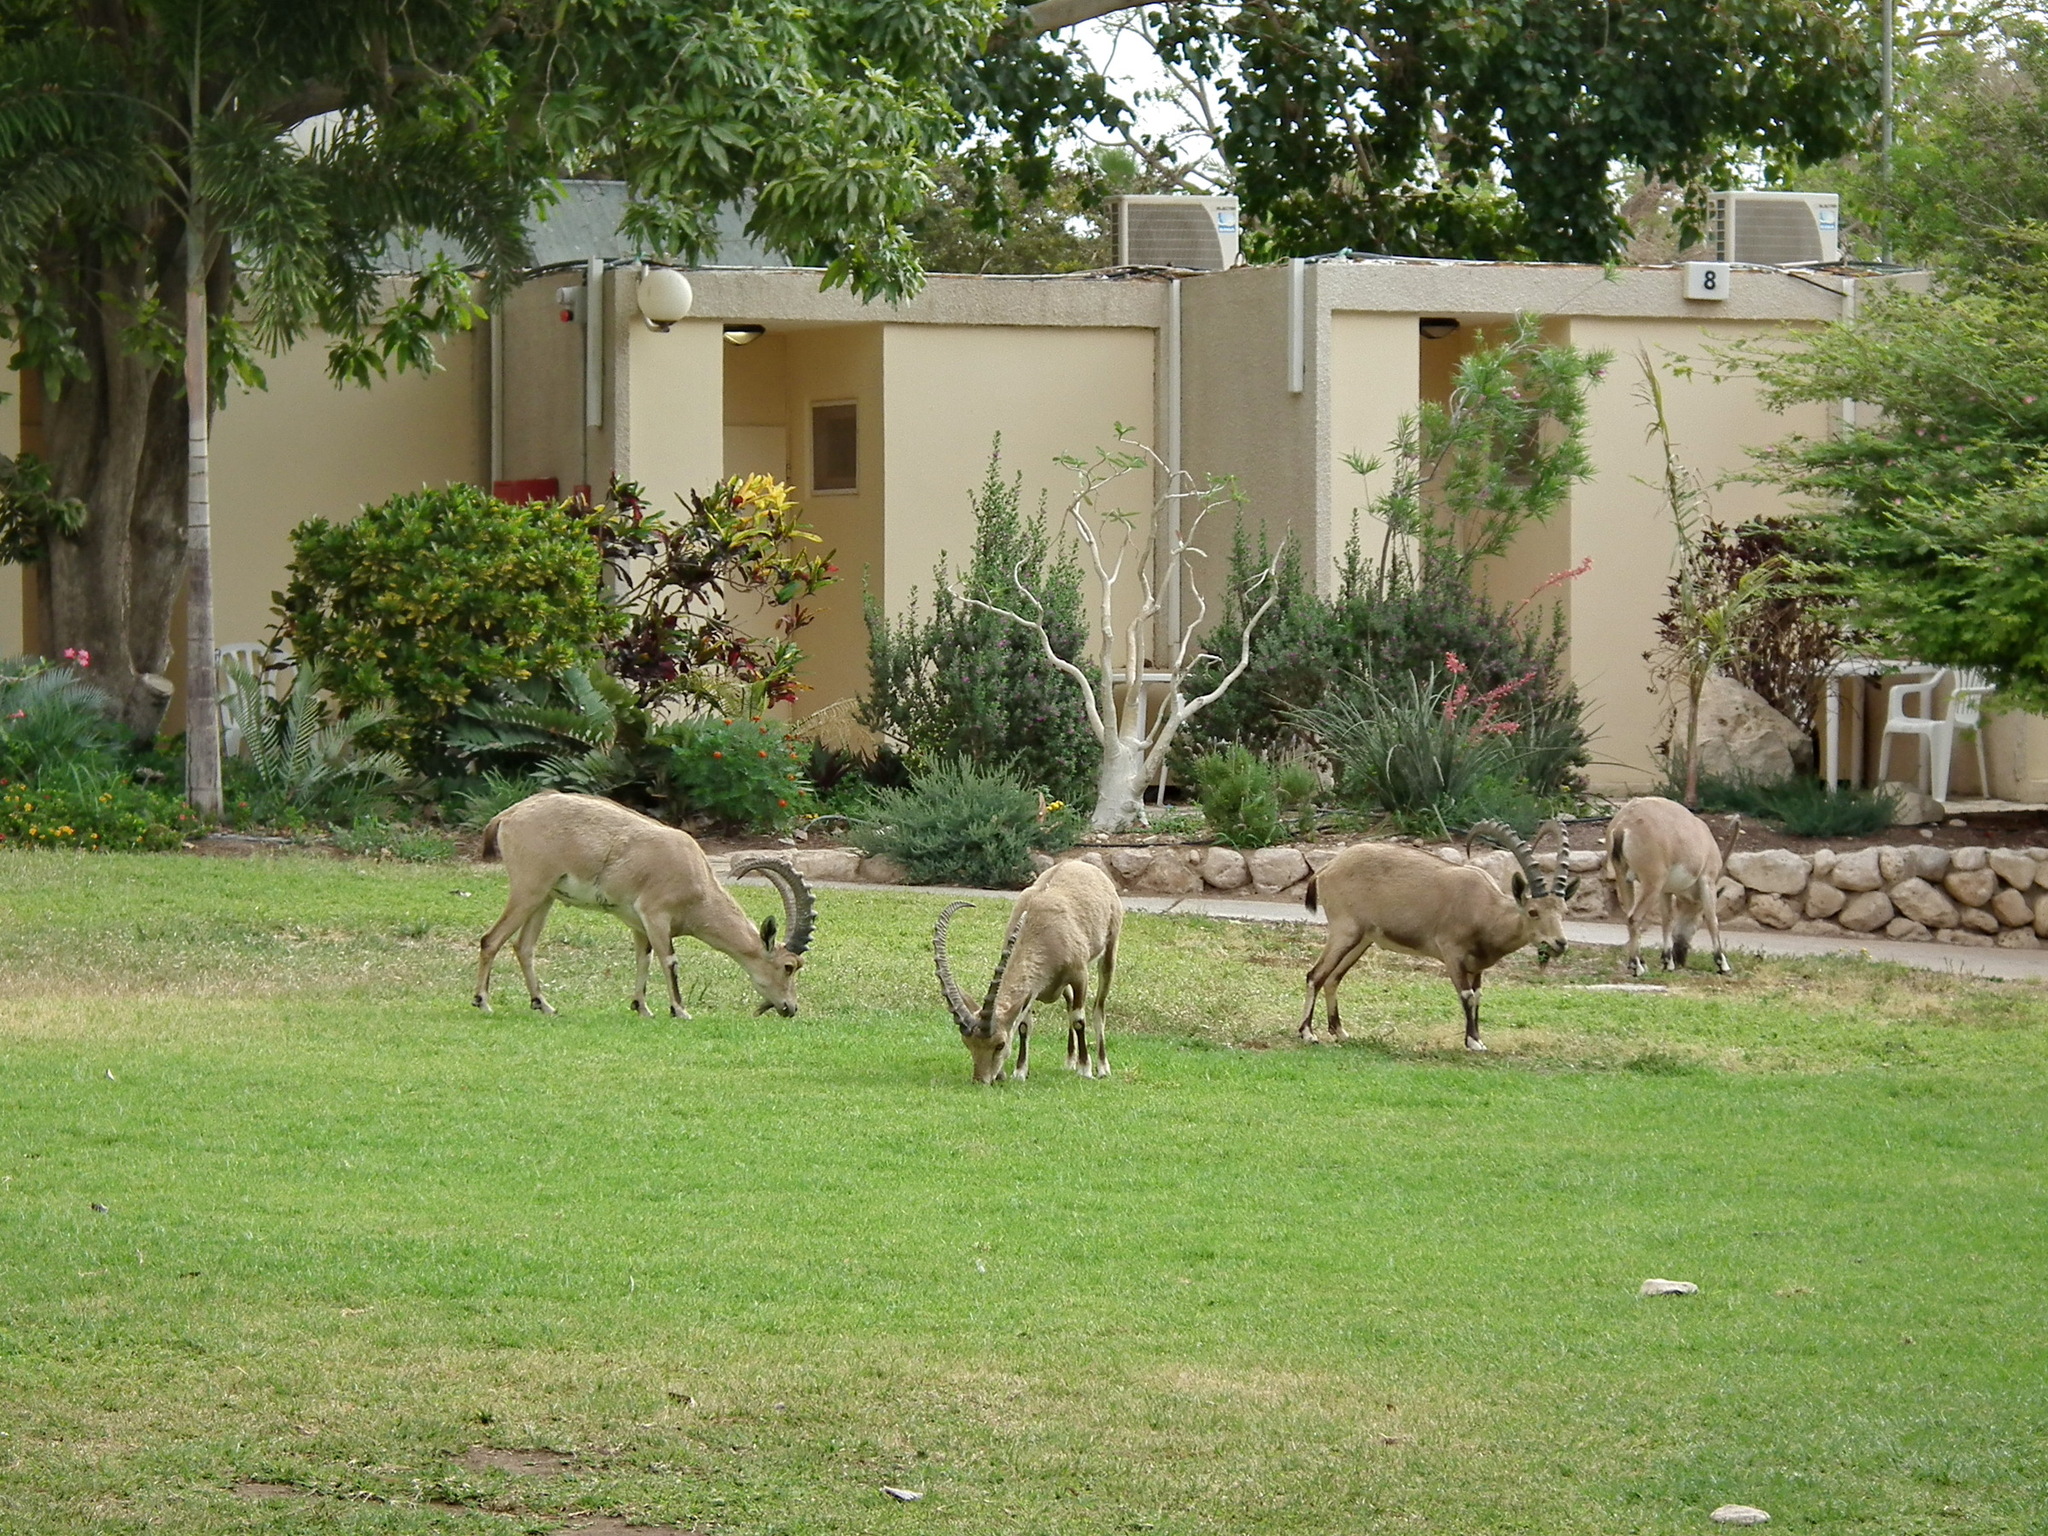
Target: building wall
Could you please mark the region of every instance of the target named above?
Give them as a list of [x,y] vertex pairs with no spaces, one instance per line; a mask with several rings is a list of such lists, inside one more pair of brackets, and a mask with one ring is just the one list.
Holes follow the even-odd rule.
[[1736,323],[1706,324],[1684,319],[1578,317],[1570,322],[1570,340],[1583,348],[1610,350],[1615,360],[1588,396],[1587,436],[1596,474],[1571,494],[1567,564],[1591,557],[1593,568],[1571,585],[1571,672],[1586,701],[1596,763],[1589,776],[1598,789],[1635,789],[1654,783],[1660,774],[1651,748],[1661,739],[1664,704],[1642,655],[1655,645],[1654,615],[1664,607],[1665,584],[1672,572],[1676,540],[1655,485],[1662,474],[1661,448],[1645,436],[1653,417],[1640,396],[1643,375],[1634,355],[1644,348],[1659,365],[1677,453],[1707,487],[1710,513],[1718,522],[1733,523],[1789,511],[1786,500],[1772,488],[1730,480],[1752,467],[1747,450],[1795,432],[1825,436],[1832,424],[1825,406],[1805,406],[1780,415],[1765,410],[1751,381],[1736,379],[1717,382],[1704,367],[1685,377],[1672,376],[1671,363],[1686,358],[1703,362],[1705,347],[1757,328]]
[[[1293,539],[1312,578],[1326,569],[1342,536],[1332,537],[1328,316],[1313,304],[1305,304],[1304,389],[1289,390],[1288,269],[1283,266],[1235,269],[1182,283],[1182,405],[1184,465],[1198,482],[1207,477],[1233,477],[1245,498],[1242,514],[1249,525],[1263,525],[1275,540],[1283,531]],[[1227,569],[1230,533],[1211,529],[1205,542],[1211,557],[1194,571],[1213,608]],[[1313,268],[1305,274],[1305,286],[1313,286]],[[1407,371],[1412,392],[1412,361]]]
[[[583,328],[579,322],[561,322],[555,295],[559,287],[582,287],[582,272],[543,273],[508,293],[502,305],[499,333],[504,349],[500,416],[501,454],[498,478],[506,480],[555,479],[562,495],[587,482],[602,490],[610,465],[609,430],[590,432],[585,429]],[[615,413],[607,411],[607,428]]]
[[[214,537],[215,630],[219,645],[261,641],[273,624],[272,593],[283,586],[290,557],[290,529],[310,517],[347,520],[363,507],[400,493],[457,482],[480,482],[488,472],[488,336],[481,328],[441,343],[439,371],[428,375],[396,374],[367,388],[333,386],[325,376],[325,348],[310,342],[266,363],[267,392],[232,391],[215,418],[211,453]],[[182,649],[182,626],[173,640]]]
[[593,434],[595,453],[609,455],[594,487],[600,496],[609,472],[639,483],[653,506],[673,510],[681,493],[705,489],[725,474],[724,431],[727,354],[746,350],[727,346],[719,321],[693,319],[675,323],[667,333],[654,330],[642,320],[635,297],[638,278],[629,268],[610,272],[607,326],[611,338],[606,369],[607,420],[601,434]]
[[[998,433],[1005,477],[1022,477],[1021,505],[1028,514],[1042,505],[1057,526],[1077,489],[1075,471],[1056,462],[1060,455],[1088,459],[1098,450],[1117,449],[1116,426],[1128,427],[1131,444],[1155,446],[1155,334],[1148,329],[918,326],[894,325],[886,328],[888,508],[885,602],[894,614],[906,612],[913,587],[928,598],[934,565],[941,550],[956,568],[972,548],[974,521],[968,496],[982,484]],[[1144,542],[1154,500],[1154,477],[1141,471],[1124,477],[1097,495],[1095,520],[1112,564],[1126,534],[1101,514],[1128,514],[1136,544]],[[1119,595],[1134,611],[1139,598],[1134,544]]]
[[[1355,527],[1367,559],[1378,557],[1384,542],[1385,524],[1366,510],[1372,501],[1388,491],[1395,470],[1391,450],[1402,416],[1412,414],[1428,381],[1422,359],[1436,360],[1419,345],[1416,315],[1338,312],[1330,316],[1329,376],[1331,401],[1327,472],[1331,499],[1330,531],[1321,566],[1321,579],[1327,587]],[[1379,468],[1362,479],[1347,461],[1354,454],[1364,461],[1381,460]],[[1429,347],[1457,345],[1455,339]]]
[[[884,529],[886,472],[883,326],[866,324],[792,330],[785,341],[783,420],[789,425],[787,445],[791,481],[802,501],[811,527],[834,554],[841,578],[811,602],[817,619],[797,637],[807,657],[800,678],[810,689],[796,701],[797,714],[866,693],[868,679],[866,630],[862,610],[863,583],[884,594],[888,577]],[[809,415],[812,404],[852,401],[857,411],[857,485],[855,491],[818,493],[813,485]]]

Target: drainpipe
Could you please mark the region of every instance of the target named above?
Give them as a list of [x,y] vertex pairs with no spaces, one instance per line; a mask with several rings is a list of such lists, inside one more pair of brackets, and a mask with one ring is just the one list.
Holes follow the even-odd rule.
[[1304,296],[1306,261],[1300,257],[1289,260],[1288,277],[1288,388],[1290,393],[1303,393],[1305,380],[1305,307]]
[[503,307],[501,303],[493,306],[489,319],[488,345],[490,354],[488,384],[489,474],[492,490],[504,477],[504,331]]
[[1182,395],[1182,282],[1176,278],[1169,283],[1166,320],[1162,343],[1164,386],[1162,436],[1168,495],[1166,506],[1166,568],[1162,576],[1163,625],[1166,638],[1164,653],[1169,662],[1181,639],[1184,562],[1181,556],[1182,536],[1181,500],[1183,457]]
[[[1844,277],[1842,292],[1841,319],[1844,324],[1854,322],[1857,311],[1857,290],[1855,277]],[[1845,430],[1853,429],[1857,426],[1856,403],[1853,399],[1845,398],[1840,401],[1840,425]]]
[[584,420],[583,484],[590,487],[594,499],[595,489],[592,474],[592,434],[604,425],[602,361],[604,326],[603,282],[605,269],[603,257],[592,256],[587,259],[583,312],[584,334],[584,359],[583,382]]

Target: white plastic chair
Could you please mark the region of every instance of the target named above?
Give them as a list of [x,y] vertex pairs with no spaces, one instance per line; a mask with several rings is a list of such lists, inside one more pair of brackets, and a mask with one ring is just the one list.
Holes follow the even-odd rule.
[[[256,679],[259,687],[275,695],[281,693],[281,686],[288,674],[289,663],[283,654],[259,643],[238,643],[217,648],[216,654],[216,687],[220,714],[221,750],[224,757],[237,756],[242,746],[241,734],[231,707],[231,697],[239,692],[240,685],[226,663],[237,662]],[[270,672],[265,668],[280,668]]]
[[[1877,777],[1880,782],[1887,780],[1891,747],[1895,737],[1919,737],[1923,742],[1918,776],[1921,787],[1937,801],[1947,801],[1955,735],[1963,730],[1973,734],[1981,793],[1989,794],[1988,770],[1980,727],[1981,699],[1994,689],[1976,672],[1941,669],[1922,681],[1896,685],[1888,692],[1886,721],[1881,741]],[[1935,714],[1935,701],[1940,686],[1953,676],[1954,684],[1948,695],[1944,714]],[[1907,713],[1907,704],[1919,700],[1919,713]]]

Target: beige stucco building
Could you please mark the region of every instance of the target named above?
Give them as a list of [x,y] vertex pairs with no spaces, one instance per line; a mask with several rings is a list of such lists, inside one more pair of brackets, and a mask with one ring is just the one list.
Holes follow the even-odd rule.
[[[286,569],[289,528],[309,516],[340,518],[392,493],[451,481],[552,483],[560,492],[632,478],[659,503],[725,474],[765,471],[792,481],[847,578],[817,600],[818,620],[805,634],[809,709],[858,695],[867,687],[862,589],[899,614],[930,581],[935,560],[971,542],[969,499],[1000,433],[1004,463],[1058,511],[1074,477],[1054,460],[1114,444],[1119,427],[1194,474],[1235,477],[1249,517],[1296,540],[1318,580],[1330,581],[1357,513],[1377,490],[1346,467],[1347,455],[1384,455],[1403,414],[1447,393],[1455,363],[1488,330],[1519,314],[1541,315],[1551,337],[1616,356],[1589,400],[1594,477],[1484,574],[1494,596],[1514,600],[1590,557],[1588,572],[1544,596],[1564,608],[1572,676],[1589,702],[1600,788],[1650,783],[1662,709],[1643,659],[1671,570],[1673,534],[1651,489],[1660,467],[1633,355],[1643,351],[1665,366],[1668,413],[1681,454],[1713,489],[1713,514],[1729,522],[1783,509],[1774,491],[1735,480],[1754,448],[1788,434],[1832,431],[1833,411],[1766,412],[1748,381],[1668,368],[1730,338],[1837,320],[1855,279],[1816,270],[1741,269],[1720,301],[1687,300],[1682,270],[1332,259],[1182,276],[1146,271],[1047,277],[936,277],[911,301],[865,305],[803,269],[763,267],[694,271],[691,317],[658,331],[640,313],[636,264],[565,265],[533,275],[491,323],[445,347],[441,371],[356,390],[329,386],[316,348],[273,363],[268,393],[236,395],[219,416],[214,453],[219,641],[260,640]],[[2048,803],[2048,723],[2004,716],[1989,726],[1992,794]],[[11,571],[0,577],[0,654],[35,646],[34,599]],[[1149,519],[1155,487],[1134,476],[1112,490],[1107,505]],[[34,434],[33,404],[0,412],[0,450]],[[1972,754],[1959,754],[1957,794],[1975,791]],[[1870,724],[1852,721],[1851,766]]]

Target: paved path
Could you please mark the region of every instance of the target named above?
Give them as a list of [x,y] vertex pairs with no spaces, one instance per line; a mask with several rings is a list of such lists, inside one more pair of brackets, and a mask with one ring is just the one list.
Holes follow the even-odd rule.
[[[1724,932],[1724,941],[1732,952],[1780,956],[1855,956],[1939,972],[2048,983],[2048,949],[2029,951],[1955,946],[1937,943],[1804,935],[1767,931]],[[1127,894],[1124,899],[1127,910],[1163,915],[1202,917],[1233,921],[1323,924],[1323,915],[1309,913],[1297,902],[1206,896],[1181,898]],[[1001,905],[1014,901],[1015,892],[943,887],[894,887],[855,882],[814,881],[819,888],[876,891],[900,891]],[[1621,948],[1627,938],[1624,924],[1576,921],[1565,924],[1570,943]],[[722,876],[724,859],[713,860]],[[1646,936],[1654,946],[1656,930]]]

